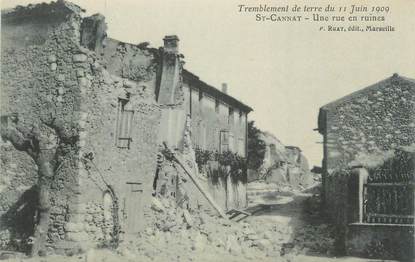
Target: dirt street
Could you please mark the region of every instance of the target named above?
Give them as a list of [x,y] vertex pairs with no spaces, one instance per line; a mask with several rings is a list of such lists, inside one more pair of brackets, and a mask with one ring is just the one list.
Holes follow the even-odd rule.
[[[90,250],[83,253],[65,257],[55,256],[36,258],[26,258],[22,256],[12,256],[8,261],[36,261],[53,262],[58,261],[73,262],[77,261],[88,262],[103,261],[107,262],[118,261],[219,261],[285,261],[308,261],[312,262],[339,261],[380,261],[348,257],[336,258],[333,253],[333,229],[321,217],[318,211],[319,204],[318,185],[302,191],[297,191],[289,187],[277,187],[259,183],[254,183],[248,186],[249,211],[254,214],[240,221],[236,219],[230,221],[201,213],[188,213],[166,200],[157,200],[154,209],[154,220],[158,222],[138,238],[122,243],[116,250],[100,249]],[[3,254],[1,258],[7,258],[7,254]]]

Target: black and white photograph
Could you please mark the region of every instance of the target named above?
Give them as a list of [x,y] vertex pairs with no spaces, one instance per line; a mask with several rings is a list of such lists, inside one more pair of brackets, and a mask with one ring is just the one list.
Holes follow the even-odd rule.
[[48,0],[1,0],[0,151],[0,261],[21,262],[220,262],[318,262],[415,261],[415,0]]

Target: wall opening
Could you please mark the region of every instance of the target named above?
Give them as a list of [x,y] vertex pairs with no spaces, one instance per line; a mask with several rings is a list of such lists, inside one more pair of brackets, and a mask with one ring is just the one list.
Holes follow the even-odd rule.
[[129,100],[125,99],[119,99],[118,106],[117,124],[116,135],[116,146],[119,148],[125,148],[129,150],[132,139],[131,133],[132,131],[133,118],[134,114],[134,110],[132,110],[128,104]]
[[103,199],[103,225],[102,229],[104,236],[104,245],[108,247],[115,248],[118,246],[119,240],[119,230],[118,207],[118,202],[112,189],[112,188],[108,187],[108,190],[104,192]]

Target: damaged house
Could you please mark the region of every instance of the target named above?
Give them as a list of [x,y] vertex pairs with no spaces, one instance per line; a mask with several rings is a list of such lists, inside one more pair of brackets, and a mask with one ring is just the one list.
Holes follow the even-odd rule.
[[323,136],[323,171],[322,175],[324,202],[329,217],[339,226],[339,248],[348,254],[372,257],[393,258],[403,260],[413,260],[414,234],[414,198],[415,154],[414,146],[415,140],[415,80],[394,74],[393,76],[321,107],[318,120],[318,130]]
[[260,179],[264,179],[266,182],[278,184],[286,184],[298,188],[310,186],[314,181],[309,169],[308,161],[298,146],[286,146],[277,138],[269,132],[261,131],[259,138],[265,145],[265,152],[262,164],[258,170],[249,170],[248,175],[249,181],[254,181]]
[[[181,61],[176,60],[172,61],[163,61],[163,74],[161,80],[158,101],[163,104],[160,137],[169,147],[174,148],[182,152],[187,164],[191,167],[193,172],[216,202],[224,210],[246,207],[246,167],[242,165],[236,168],[226,157],[233,157],[245,162],[247,151],[247,115],[253,110],[248,106],[234,98],[227,93],[227,85],[223,84],[221,91],[205,83],[197,76],[185,69],[181,69]],[[180,168],[172,167],[167,161],[166,165],[161,165],[160,170],[161,187],[166,187],[168,192],[162,192],[163,195],[173,196],[180,204],[185,197],[192,208],[201,207],[207,211],[211,210],[204,198],[194,186],[187,187],[190,197],[178,193],[180,181],[177,181],[177,173],[181,173]],[[169,51],[177,57],[179,39],[174,36],[164,38],[165,46],[169,46]],[[169,90],[167,93],[162,90]]]
[[[247,115],[252,109],[227,94],[207,85],[183,67],[182,55],[178,53],[178,38],[174,36],[164,37],[164,48],[149,48],[147,43],[134,45],[107,38],[104,17],[99,15],[83,18],[81,8],[68,2],[60,0],[56,2],[14,8],[2,12],[1,140],[0,215],[0,247],[21,250],[31,250],[32,254],[65,253],[97,246],[116,246],[120,240],[135,236],[153,222],[150,210],[152,194],[167,195],[195,207],[202,205],[202,198],[176,165],[163,158],[160,147],[163,142],[181,156],[211,193],[220,192],[213,197],[225,208],[246,205],[245,181],[246,171],[241,168],[239,179],[231,181],[220,189],[209,185],[213,172],[198,172],[195,149],[200,148],[238,153],[242,157],[246,156],[246,131]],[[209,170],[221,170],[221,165],[214,162]],[[170,190],[160,190],[167,179]],[[238,193],[229,193],[233,185]],[[201,202],[192,205],[191,201]]]

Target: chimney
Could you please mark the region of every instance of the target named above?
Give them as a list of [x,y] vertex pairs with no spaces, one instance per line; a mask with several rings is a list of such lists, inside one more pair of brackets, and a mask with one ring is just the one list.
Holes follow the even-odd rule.
[[166,52],[177,53],[178,53],[178,46],[179,38],[175,35],[168,35],[163,38],[164,42],[164,49]]
[[227,94],[228,88],[228,87],[226,83],[222,83],[222,92],[226,94]]

